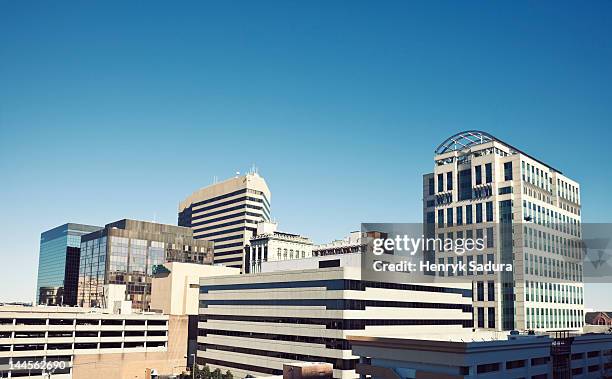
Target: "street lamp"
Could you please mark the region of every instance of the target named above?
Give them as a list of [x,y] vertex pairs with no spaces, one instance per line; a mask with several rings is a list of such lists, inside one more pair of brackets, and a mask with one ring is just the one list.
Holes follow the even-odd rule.
[[[192,378],[195,379],[195,371],[196,353],[193,353],[188,356],[194,357],[193,358],[191,370],[192,374]],[[184,357],[187,358],[187,356]]]
[[195,379],[195,371],[196,359],[196,355],[197,354],[193,353],[190,355],[193,357],[192,366],[192,377]]

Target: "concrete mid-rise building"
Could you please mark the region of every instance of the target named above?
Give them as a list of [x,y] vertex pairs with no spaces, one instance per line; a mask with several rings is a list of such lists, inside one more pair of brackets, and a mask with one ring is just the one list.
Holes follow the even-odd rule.
[[243,268],[244,263],[245,247],[257,232],[257,223],[271,220],[270,211],[271,194],[265,180],[254,171],[245,175],[237,176],[201,189],[193,193],[180,203],[178,212],[178,225],[192,228],[196,239],[206,239],[215,243],[214,262],[233,267]]
[[161,375],[179,374],[186,371],[185,362],[187,325],[185,320],[166,315],[147,313],[113,313],[106,310],[74,307],[24,306],[0,306],[0,378],[26,377],[30,378],[77,379],[134,378],[145,379],[145,368],[153,369]]
[[86,307],[98,307],[105,308],[109,305],[104,303],[104,286],[111,284],[125,284],[127,289],[127,300],[131,301],[134,308],[140,310],[149,310],[151,298],[151,281],[155,267],[167,262],[184,262],[204,265],[213,263],[213,242],[195,239],[191,228],[141,221],[124,219],[107,225],[101,230],[82,236],[78,291],[78,305]]
[[296,234],[277,231],[277,223],[264,221],[257,224],[257,234],[250,239],[249,244],[246,248],[245,263],[247,264],[245,272],[257,272],[261,271],[261,266],[263,262],[308,258],[312,256],[313,244],[309,238]]
[[487,133],[479,131],[465,131],[447,138],[435,151],[433,173],[423,175],[423,218],[427,237],[458,239],[477,238],[487,240],[484,251],[472,252],[459,256],[453,251],[439,250],[426,252],[428,259],[440,264],[465,263],[511,265],[513,270],[492,270],[464,273],[473,279],[474,291],[474,327],[498,330],[544,330],[581,329],[584,322],[583,296],[584,292],[581,242],[581,198],[580,185],[550,165]]
[[156,267],[152,278],[150,307],[153,312],[165,314],[178,318],[184,318],[188,325],[186,329],[187,367],[192,368],[197,350],[199,300],[199,282],[201,278],[209,278],[224,275],[240,275],[240,269],[217,265],[203,265],[191,263],[175,262],[169,262]]
[[567,333],[546,334],[486,333],[477,332],[466,335],[438,335],[407,338],[360,336],[349,336],[353,353],[360,356],[360,362],[356,365],[360,378],[385,379],[485,379],[510,378],[550,379],[563,378],[590,379],[610,378],[612,374],[612,334],[591,334],[571,335]]
[[362,236],[362,231],[353,231],[343,239],[317,245],[313,246],[313,256],[322,256],[366,252],[366,241]]
[[76,305],[79,270],[80,252],[80,240],[82,235],[101,229],[101,227],[74,223],[67,223],[41,233],[36,296],[36,303],[46,305]]
[[334,366],[333,377],[338,378],[354,378],[358,357],[352,354],[347,335],[374,335],[384,332],[396,335],[422,333],[434,329],[441,333],[452,333],[472,329],[471,283],[448,283],[442,278],[437,282],[413,284],[368,281],[362,274],[361,253],[262,262],[261,271],[256,273],[200,279],[200,311],[197,364],[230,371],[237,377],[283,374],[283,364],[297,361],[330,363]]

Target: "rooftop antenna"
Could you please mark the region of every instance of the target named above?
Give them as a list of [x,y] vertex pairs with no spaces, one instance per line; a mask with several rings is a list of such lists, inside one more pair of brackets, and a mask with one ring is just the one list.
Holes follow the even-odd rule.
[[215,176],[213,176],[213,184],[216,184],[218,182],[218,178],[215,174]]
[[240,171],[236,171],[235,176],[236,174],[236,177],[240,176]]

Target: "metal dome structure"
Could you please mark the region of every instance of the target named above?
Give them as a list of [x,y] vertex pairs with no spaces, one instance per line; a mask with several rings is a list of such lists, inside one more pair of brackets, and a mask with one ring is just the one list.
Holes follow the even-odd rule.
[[475,130],[468,130],[456,134],[448,138],[437,147],[435,151],[435,154],[439,155],[447,152],[461,150],[471,146],[493,141],[499,141],[498,139],[486,132]]
[[458,151],[473,146],[493,141],[496,141],[505,145],[516,152],[520,153],[548,167],[554,171],[561,173],[562,172],[549,165],[505,142],[484,131],[472,130],[460,132],[449,137],[438,146],[435,150],[435,154],[438,155],[453,151]]

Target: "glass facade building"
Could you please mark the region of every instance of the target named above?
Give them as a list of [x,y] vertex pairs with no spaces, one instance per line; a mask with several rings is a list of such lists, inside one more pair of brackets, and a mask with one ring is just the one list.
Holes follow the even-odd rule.
[[78,280],[81,236],[101,229],[101,227],[81,224],[68,223],[41,233],[36,296],[38,304],[55,305],[76,305],[76,295]]
[[104,303],[104,286],[108,284],[126,284],[127,300],[132,301],[132,308],[140,310],[148,310],[150,305],[151,281],[155,266],[168,262],[183,262],[205,264],[213,264],[213,242],[194,239],[192,229],[183,227],[124,219],[107,225],[101,230],[88,234],[81,239],[81,249],[78,285],[78,305],[88,307],[107,307]]

